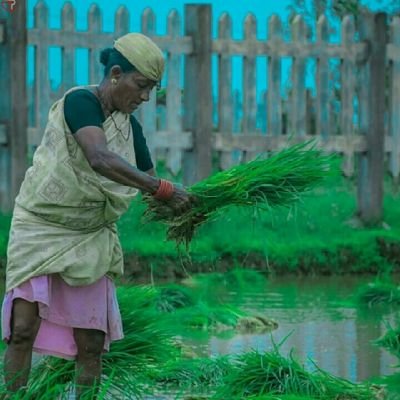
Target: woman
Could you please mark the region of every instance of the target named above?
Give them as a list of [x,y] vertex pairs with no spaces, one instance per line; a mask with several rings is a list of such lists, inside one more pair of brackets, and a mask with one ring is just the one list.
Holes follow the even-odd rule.
[[72,89],[51,107],[48,122],[42,142],[35,153],[32,166],[27,172],[16,201],[10,232],[6,278],[6,293],[3,304],[2,320],[3,338],[8,344],[5,356],[5,380],[8,388],[12,393],[27,384],[33,351],[77,360],[77,398],[100,381],[102,352],[108,349],[110,342],[123,338],[121,320],[112,279],[123,274],[122,252],[114,223],[127,209],[139,190],[154,197],[178,213],[191,206],[191,200],[186,192],[167,181],[154,177],[154,170],[140,125],[131,114],[143,102],[149,100],[150,92],[160,82],[164,67],[163,53],[150,39],[141,34],[131,33],[116,40],[113,49],[102,50],[101,61],[105,67],[105,76],[100,85]]

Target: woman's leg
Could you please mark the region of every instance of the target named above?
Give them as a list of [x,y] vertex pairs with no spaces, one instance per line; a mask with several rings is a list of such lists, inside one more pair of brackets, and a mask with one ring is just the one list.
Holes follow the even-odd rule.
[[77,371],[76,388],[77,399],[84,398],[85,393],[91,393],[96,394],[98,390],[98,386],[100,382],[102,367],[101,362],[101,358],[104,347],[105,333],[99,330],[74,328],[74,338],[77,345],[78,355],[77,353],[76,367]]
[[16,298],[13,303],[11,326],[11,336],[6,350],[4,362],[4,372],[6,385],[9,391],[14,392],[27,384],[28,379],[31,366],[33,344],[40,326],[40,318],[38,312],[38,304],[35,302],[29,302],[23,299]]

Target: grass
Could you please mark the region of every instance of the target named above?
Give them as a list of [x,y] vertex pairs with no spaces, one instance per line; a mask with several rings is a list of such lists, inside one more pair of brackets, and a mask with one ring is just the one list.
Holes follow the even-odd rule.
[[370,307],[378,304],[391,305],[400,305],[400,287],[390,282],[375,281],[360,287],[355,295],[357,303],[361,305],[366,305]]
[[337,378],[319,369],[313,372],[309,372],[292,357],[285,358],[279,352],[277,348],[270,352],[260,353],[255,351],[241,355],[234,362],[233,367],[225,377],[223,385],[217,389],[214,399],[244,399],[252,396],[273,395],[297,395],[329,400],[333,399],[364,400],[374,399],[373,391],[366,385],[352,383],[344,379]]
[[[375,344],[387,350],[396,357],[400,359],[400,324],[396,327],[388,326],[386,333],[380,338],[374,341]],[[400,379],[399,384],[400,386]]]
[[197,394],[209,395],[214,400],[241,400],[245,399],[262,400],[310,400],[314,399],[325,400],[375,400],[376,391],[366,384],[355,384],[344,379],[335,377],[315,367],[315,371],[307,371],[295,360],[291,356],[285,357],[280,354],[277,347],[273,351],[261,353],[255,352],[246,353],[239,356],[227,356],[208,359],[178,360],[168,363],[152,377],[158,384],[172,390],[189,391],[192,395]]
[[11,220],[11,216],[9,215],[4,215],[0,214],[0,258],[5,258],[6,256],[6,252],[8,239],[9,231]]

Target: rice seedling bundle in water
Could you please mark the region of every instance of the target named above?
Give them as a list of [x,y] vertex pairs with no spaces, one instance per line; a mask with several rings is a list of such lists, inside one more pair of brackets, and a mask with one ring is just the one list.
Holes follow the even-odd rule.
[[356,400],[371,400],[376,399],[374,391],[368,385],[352,383],[344,379],[335,377],[324,371],[319,369],[313,372],[309,372],[291,356],[285,359],[279,352],[277,347],[274,351],[262,353],[255,351],[241,355],[235,360],[224,379],[224,384],[221,384],[213,398],[214,400],[225,399],[237,400],[266,395],[294,395],[305,396],[310,399],[331,400],[337,399]]
[[[400,325],[394,328],[390,326],[388,326],[387,332],[380,338],[374,341],[375,344],[384,348],[394,355],[395,356],[400,359]],[[400,379],[399,382],[400,384]]]
[[309,191],[321,183],[332,170],[334,157],[324,154],[308,141],[290,147],[276,153],[268,158],[261,156],[249,162],[215,174],[186,189],[197,200],[191,209],[178,216],[174,215],[168,204],[152,198],[146,198],[148,205],[145,215],[146,220],[163,222],[168,226],[167,239],[175,240],[177,244],[184,243],[188,246],[197,227],[206,221],[214,218],[228,206],[241,206],[262,208],[270,210],[276,207],[288,207],[300,199],[301,194]]

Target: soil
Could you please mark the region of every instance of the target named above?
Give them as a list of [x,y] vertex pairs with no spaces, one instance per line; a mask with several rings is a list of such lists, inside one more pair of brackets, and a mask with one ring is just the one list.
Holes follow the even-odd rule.
[[292,274],[297,275],[322,275],[365,274],[375,275],[382,270],[382,262],[392,264],[392,272],[400,273],[400,241],[396,242],[378,237],[376,240],[378,252],[377,257],[371,260],[360,260],[360,249],[354,249],[349,246],[343,246],[334,252],[326,250],[321,254],[309,254],[299,257],[294,266],[282,263],[266,258],[265,254],[256,252],[239,254],[222,253],[211,262],[194,259],[190,260],[182,258],[155,256],[143,256],[135,254],[125,254],[125,272],[124,281],[150,282],[154,279],[172,281],[183,279],[194,273],[219,272],[225,272],[239,265],[245,268],[253,269],[267,274],[284,275]]
[[[244,268],[253,269],[267,274],[284,275],[326,275],[359,274],[376,274],[382,271],[382,265],[374,259],[360,261],[359,256],[360,250],[344,246],[335,252],[326,250],[322,254],[309,254],[301,256],[291,265],[286,264],[272,259],[267,259],[263,253],[252,252],[240,254],[222,253],[211,262],[198,259],[190,259],[186,257],[158,256],[144,256],[132,253],[125,255],[125,273],[123,281],[150,282],[155,279],[159,280],[174,281],[183,279],[194,273],[225,272],[239,265]],[[392,272],[400,273],[400,242],[378,237],[376,241],[378,251],[377,258],[392,266]],[[4,281],[6,258],[0,258],[0,280]]]

